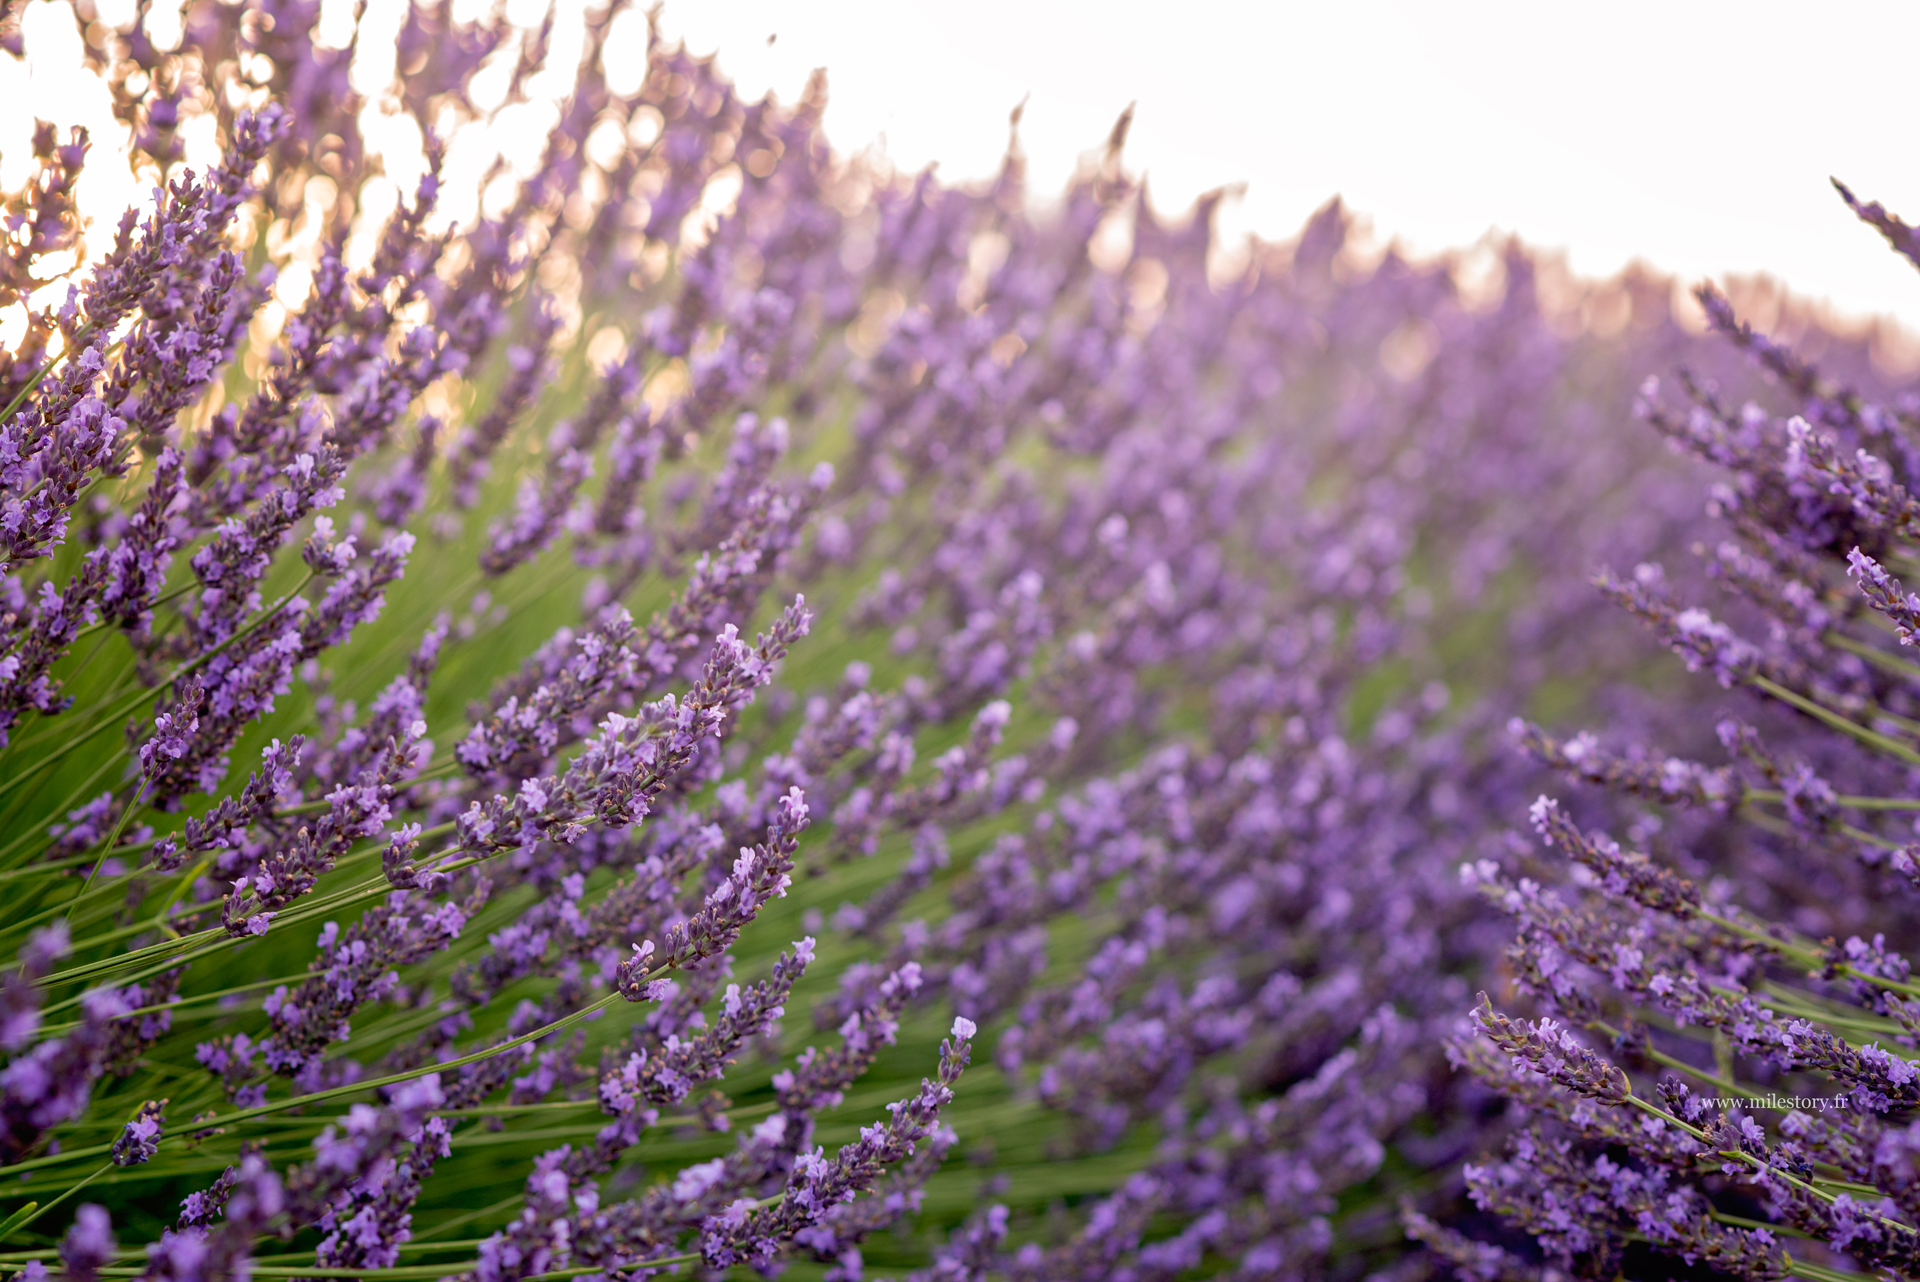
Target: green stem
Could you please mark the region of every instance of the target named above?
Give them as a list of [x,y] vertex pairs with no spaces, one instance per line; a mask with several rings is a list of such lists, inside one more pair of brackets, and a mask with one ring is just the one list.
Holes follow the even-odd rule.
[[[147,603],[149,608],[168,603],[192,591],[202,585],[195,579],[162,593]],[[113,622],[100,621],[81,629],[75,636],[75,641],[116,626]]]
[[[243,638],[249,636],[277,616],[285,607],[312,580],[313,572],[309,570],[292,590],[248,624],[217,645],[183,664],[156,687],[137,690],[103,714],[95,725],[47,754],[29,771],[16,773],[0,784],[0,796],[4,796],[27,782],[47,766],[56,762],[119,723],[122,717],[142,703],[152,699]],[[131,750],[123,747],[109,760],[116,760]]]
[[[385,1077],[369,1079],[240,1110],[196,1118],[194,1131],[226,1126],[411,1081],[430,1074],[457,1069],[498,1055],[565,1029],[590,1018],[624,998],[616,991],[572,1014],[517,1037],[447,1061],[433,1063]],[[111,1150],[109,1144],[0,1167],[0,1171],[10,1174]],[[180,1132],[174,1130],[158,1141],[163,1147],[180,1141]],[[669,967],[661,966],[643,976],[643,982],[662,977]]]
[[[38,876],[47,871],[79,866],[94,859],[94,854],[88,852],[57,860],[39,861],[25,867],[0,871],[0,882]],[[271,813],[274,818],[291,818],[322,812],[330,808],[332,802],[322,799],[277,809]],[[430,781],[454,773],[458,768],[457,760],[445,759],[431,764],[409,779],[408,784]],[[139,842],[116,846],[114,853],[121,855],[142,853],[156,846],[164,838],[156,837]],[[76,793],[60,809],[69,809],[80,794]],[[79,792],[84,793],[95,780],[90,780]],[[341,866],[347,862],[347,857],[342,857]]]
[[178,879],[175,886],[155,913],[152,920],[158,923],[158,928],[163,932],[178,937],[178,932],[171,927],[170,920],[173,910],[183,896],[189,892],[212,863],[212,856],[208,856],[197,863]]
[[[1806,1279],[1810,1282],[1862,1282],[1862,1274],[1842,1271],[1796,1258],[1789,1254],[1786,1258],[1787,1269],[1790,1275]],[[1768,1226],[1775,1229],[1779,1226]]]
[[[171,1003],[147,1006],[130,1011],[121,1018],[130,1018],[161,1012],[177,1013],[193,1006],[219,1001],[227,997],[262,988],[269,988],[279,984],[289,984],[305,980],[313,972],[303,972],[293,975],[254,981],[214,992],[179,999]],[[71,1021],[63,1024],[42,1026],[36,1034],[43,1037],[65,1033],[79,1026],[80,1021]]]
[[68,906],[68,921],[71,922],[73,906],[86,895],[95,875],[112,852],[133,816],[138,810],[147,785],[144,779],[123,808],[111,832],[104,842],[94,863],[89,869],[78,893]]
[[1833,1025],[1850,1025],[1873,1036],[1894,1037],[1906,1035],[1906,1028],[1894,1020],[1869,1014],[1857,1007],[1846,1006],[1767,979],[1758,985],[1758,991],[1766,995],[1773,1003],[1801,1016]]
[[1835,973],[1866,982],[1887,991],[1897,992],[1907,996],[1920,997],[1920,984],[1898,981],[1863,972],[1843,962],[1830,963],[1824,954],[1808,946],[1787,942],[1704,908],[1695,910],[1695,916],[1729,932],[1763,945],[1778,955],[1815,973],[1823,971],[1831,964]]
[[[328,1278],[361,1279],[365,1282],[380,1282],[384,1279],[437,1279],[459,1273],[472,1273],[478,1266],[477,1260],[470,1264],[454,1265],[409,1265],[377,1269],[357,1268],[337,1269],[308,1266],[278,1266],[253,1261],[249,1271],[254,1278]],[[589,1274],[619,1271],[622,1265],[606,1263],[573,1267],[531,1275],[525,1282],[541,1282],[579,1277]],[[704,1258],[697,1252],[653,1260],[635,1261],[624,1267],[630,1269],[697,1263]],[[99,1270],[102,1277],[136,1277],[146,1271],[144,1267],[108,1266]]]
[[[119,760],[117,753],[106,759],[75,789],[55,808],[54,814],[65,813],[79,803]],[[31,850],[36,842],[43,844],[50,840],[44,833],[29,825],[21,835],[8,844],[0,854],[0,863],[12,867],[14,855],[24,849]],[[37,869],[27,868],[22,872],[31,873]]]
[[[1891,810],[1920,810],[1920,798],[1893,798],[1857,795],[1839,795],[1834,801],[1843,808],[1880,811]],[[1786,795],[1781,791],[1749,789],[1742,800],[1756,802],[1784,803]]]
[[[205,1119],[202,1125],[208,1127],[229,1124],[357,1094],[418,1079],[429,1074],[457,1069],[486,1059],[548,1036],[590,1018],[624,998],[616,991],[572,1014],[512,1039],[450,1060],[433,1063],[392,1075],[357,1082]],[[645,980],[662,977],[668,968],[662,965],[646,975]]]
[[[0,1242],[4,1242],[18,1228],[25,1225],[38,1211],[40,1204],[36,1201],[28,1201],[0,1222]],[[11,1258],[4,1253],[0,1253],[0,1259]]]
[[[16,869],[0,872],[0,882],[40,876],[48,871],[59,871],[79,866],[94,860],[95,856],[89,851],[63,859],[42,861],[21,869]],[[125,851],[143,850],[153,844],[149,842],[121,848]]]
[[1841,830],[1844,835],[1856,841],[1888,850],[1904,849],[1904,843],[1893,841],[1849,824],[1841,824]]
[[1804,1231],[1788,1225],[1771,1223],[1728,1214],[1711,1208],[1707,1214],[1716,1222],[1735,1227],[1751,1229],[1765,1229],[1770,1232],[1784,1234],[1804,1238],[1811,1240],[1812,1236]]
[[112,1143],[108,1142],[25,1160],[0,1167],[0,1171],[8,1175],[35,1170],[83,1158],[102,1155],[111,1151]]
[[[113,1163],[107,1162],[48,1202],[39,1205],[37,1209],[14,1225],[11,1230],[16,1232],[38,1219],[113,1168]],[[104,1146],[110,1149],[111,1145]]]
[[1756,675],[1749,680],[1756,687],[1863,743],[1909,764],[1920,765],[1920,752],[1894,739],[1855,722],[1808,698],[1765,677]]
[[1822,640],[1828,644],[1858,656],[1892,673],[1920,681],[1920,666],[1896,658],[1873,646],[1837,632],[1830,632],[1823,635]]
[[[235,938],[218,926],[205,930],[49,975],[43,982],[48,985],[96,979],[157,958],[160,963],[124,980],[128,984],[188,961],[249,941],[254,937]],[[329,895],[312,898],[274,920],[284,927],[381,898],[392,889],[383,876]],[[160,923],[150,920],[143,924],[124,928],[75,944],[77,948],[158,928]],[[495,858],[497,854],[471,857],[442,866],[439,871],[452,873]],[[422,841],[450,833],[457,826],[450,822],[422,832]],[[78,995],[42,1008],[45,1014],[76,1004]],[[379,842],[342,858],[338,865],[362,857],[379,846]]]
[[40,367],[0,414],[0,419],[10,418],[53,370],[57,368],[71,353],[79,349],[97,328],[95,322],[89,321],[76,331],[72,340],[64,346],[60,354],[50,359]]
[[482,1219],[510,1208],[524,1200],[524,1193],[515,1193],[490,1206],[475,1210],[442,1222],[416,1235],[413,1241],[417,1243],[466,1224],[478,1219]]
[[[471,1250],[481,1245],[485,1239],[452,1240],[445,1242],[422,1242],[418,1236],[412,1240],[399,1244],[394,1248],[402,1253],[436,1253],[458,1250]],[[313,1249],[263,1256],[261,1262],[274,1266],[315,1257],[317,1253]],[[20,1250],[0,1253],[0,1263],[21,1263],[46,1256],[46,1248],[34,1250]],[[123,1248],[115,1249],[112,1258],[117,1261],[135,1260],[145,1256],[144,1248]],[[513,1201],[523,1200],[517,1194]]]
[[[1757,1170],[1769,1170],[1766,1162],[1739,1149],[1715,1149],[1707,1132],[1629,1091],[1625,1094],[1624,1102],[1690,1135],[1704,1146],[1708,1153],[1724,1161],[1735,1161]],[[1796,1187],[1830,1205],[1834,1203],[1839,1195],[1830,1193],[1805,1180],[1776,1168],[1769,1171],[1771,1178]],[[1885,1228],[1896,1229],[1912,1237],[1920,1237],[1920,1230],[1883,1216],[1873,1215],[1873,1219]]]
[[[1712,1085],[1722,1091],[1749,1099],[1763,1098],[1762,1093],[1740,1086],[1729,1078],[1707,1072],[1653,1047],[1646,1047],[1644,1053],[1654,1062],[1685,1073],[1704,1083]],[[1596,1021],[1588,1026],[1612,1038],[1621,1037],[1621,1031],[1604,1021]]]

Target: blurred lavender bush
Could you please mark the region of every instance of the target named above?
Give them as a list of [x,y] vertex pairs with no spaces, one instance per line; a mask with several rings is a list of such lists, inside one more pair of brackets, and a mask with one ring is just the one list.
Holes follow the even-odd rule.
[[[80,1278],[827,1276],[974,1279],[1538,1276],[1636,1259],[1757,1276],[1911,1265],[1913,1067],[1877,1043],[1913,1045],[1901,916],[1919,855],[1899,832],[1920,721],[1896,645],[1920,626],[1905,588],[1915,407],[1874,375],[1865,342],[1780,310],[1824,374],[1704,298],[1718,343],[1674,323],[1668,282],[1642,272],[1586,286],[1513,244],[1422,265],[1366,252],[1339,206],[1225,269],[1206,202],[1167,224],[1120,163],[1126,120],[1049,213],[1032,212],[1016,146],[995,183],[970,191],[827,150],[818,80],[799,103],[750,102],[623,5],[589,12],[578,66],[557,35],[414,4],[397,35],[396,118],[427,138],[425,175],[403,192],[367,143],[346,49],[313,41],[318,5],[193,2],[174,51],[82,4],[76,28],[158,200],[111,231],[82,228],[73,192],[100,141],[42,129],[0,253],[0,529],[6,562],[0,655],[0,953],[18,960],[0,979],[0,1267]],[[486,171],[480,212],[450,222],[443,164],[463,125],[554,103],[544,151]],[[1863,1110],[1761,1125],[1676,1084],[1785,1091],[1813,1068],[1839,1076]],[[1615,788],[1534,820],[1584,874],[1561,875],[1512,831],[1553,768]],[[1642,402],[1692,462],[1624,421],[1642,376],[1681,367],[1694,411]],[[1599,604],[1588,571],[1712,544],[1699,569],[1605,581],[1629,612]],[[1562,1023],[1462,1019],[1478,988],[1510,989]],[[1648,661],[1632,613],[1721,683],[1687,684]],[[602,64],[619,23],[649,31],[645,69]],[[1724,623],[1687,604],[1717,580],[1742,599]],[[1723,685],[1771,698],[1721,730]],[[1619,742],[1535,728],[1601,717]],[[1907,229],[1870,206],[1860,212],[1912,255]],[[1802,421],[1737,406],[1784,393]]]

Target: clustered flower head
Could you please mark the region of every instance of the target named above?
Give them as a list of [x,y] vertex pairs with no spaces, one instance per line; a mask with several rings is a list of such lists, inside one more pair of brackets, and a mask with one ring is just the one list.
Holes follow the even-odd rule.
[[[156,10],[77,3],[71,42],[120,122],[114,139],[40,129],[0,252],[0,947],[0,1271],[88,1278],[686,1276],[805,1263],[833,1281],[1230,1277],[1535,1276],[1656,1257],[1750,1277],[1919,1266],[1920,993],[1903,958],[1920,850],[1906,812],[1920,762],[1915,667],[1920,407],[1874,375],[1867,341],[1811,325],[1822,369],[1702,296],[1722,340],[1691,335],[1650,273],[1584,286],[1513,241],[1426,263],[1368,254],[1337,201],[1286,244],[1218,242],[1212,197],[1168,220],[1122,163],[1127,115],[1049,208],[1031,202],[1016,134],[1000,173],[972,188],[833,153],[821,130],[826,85],[753,101],[623,0],[516,24],[427,1],[338,12],[313,0],[189,0],[171,49]],[[127,164],[151,197],[109,228],[74,203],[88,166]],[[1708,680],[1678,697],[1645,692],[1635,614]],[[1679,366],[1690,410],[1641,392],[1655,435],[1622,421],[1646,371]],[[1770,1119],[1757,1099],[1825,1083],[1847,1107]],[[1611,713],[1609,732],[1561,737],[1543,707]],[[1905,255],[1906,224],[1842,194]],[[1589,791],[1557,800],[1528,804],[1555,770]],[[1656,558],[1711,546],[1698,576]],[[537,153],[499,140],[545,123]]]
[[[1655,563],[1595,580],[1685,662],[1726,691],[1720,712],[1691,704],[1686,715],[1715,726],[1721,765],[1701,761],[1683,717],[1635,717],[1634,739],[1665,738],[1673,748],[1612,748],[1590,732],[1562,740],[1526,721],[1513,727],[1527,751],[1580,786],[1565,802],[1542,796],[1531,817],[1554,857],[1544,862],[1518,847],[1464,867],[1462,879],[1509,913],[1518,928],[1507,955],[1515,994],[1542,1017],[1512,1020],[1484,1000],[1450,1045],[1455,1062],[1521,1106],[1504,1158],[1466,1167],[1471,1201],[1533,1237],[1523,1254],[1411,1211],[1408,1230],[1471,1277],[1520,1271],[1701,1268],[1744,1279],[1920,1272],[1920,1191],[1911,1157],[1920,1075],[1911,898],[1916,892],[1916,667],[1899,656],[1920,617],[1901,580],[1920,563],[1914,505],[1920,401],[1860,386],[1858,372],[1821,364],[1742,321],[1730,300],[1705,287],[1698,296],[1714,331],[1774,382],[1773,409],[1683,369],[1684,409],[1648,380],[1636,408],[1662,435],[1716,469],[1706,511],[1722,527],[1699,580],[1683,589]],[[1903,221],[1839,188],[1848,205],[1910,259],[1914,241]],[[1574,821],[1574,810],[1626,829],[1630,845]]]

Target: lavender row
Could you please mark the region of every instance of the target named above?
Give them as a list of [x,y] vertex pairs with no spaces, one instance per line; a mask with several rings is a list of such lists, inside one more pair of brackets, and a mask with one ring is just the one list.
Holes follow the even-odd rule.
[[[1443,1044],[1503,966],[1540,1002],[1576,1002],[1596,985],[1577,965],[1763,1053],[1840,1073],[1878,1108],[1905,1102],[1904,1060],[1808,1020],[1838,1000],[1903,1030],[1898,913],[1881,882],[1914,867],[1881,811],[1847,799],[1893,796],[1918,762],[1894,650],[1872,632],[1910,615],[1897,555],[1914,519],[1897,448],[1912,407],[1885,395],[1861,345],[1821,332],[1825,373],[1704,305],[1738,351],[1692,337],[1668,312],[1667,285],[1641,276],[1594,288],[1573,328],[1551,267],[1515,244],[1497,252],[1498,297],[1469,294],[1462,262],[1366,262],[1349,218],[1329,205],[1295,240],[1223,269],[1211,199],[1183,222],[1163,221],[1120,161],[1125,119],[1052,213],[1031,213],[1017,144],[997,180],[969,190],[835,156],[820,131],[824,83],[793,104],[749,101],[618,3],[586,14],[578,65],[553,13],[545,23],[457,20],[451,7],[412,4],[394,43],[401,77],[387,98],[363,98],[355,59],[312,40],[318,5],[195,2],[177,49],[82,13],[87,66],[110,84],[135,170],[160,193],[66,289],[35,286],[34,260],[92,234],[70,207],[88,140],[37,142],[40,173],[16,201],[0,301],[28,320],[0,375],[0,871],[19,895],[0,942],[21,961],[0,986],[0,1167],[42,1208],[11,1224],[0,1262],[35,1275],[218,1278],[301,1267],[359,1276],[655,1276],[669,1269],[811,1266],[829,1278],[860,1278],[869,1258],[930,1278],[1397,1276],[1443,1267],[1424,1240],[1528,1268],[1524,1233],[1475,1247],[1464,1200],[1540,1221],[1539,1190],[1592,1180],[1574,1150],[1534,1140],[1472,1073],[1455,1073]],[[1689,862],[1678,874],[1546,808],[1545,833],[1639,918],[1587,917],[1488,856],[1526,863],[1511,831],[1543,772],[1511,751],[1505,725],[1557,698],[1608,712],[1641,739],[1676,736],[1663,765],[1598,742],[1522,732],[1547,765],[1690,808],[1669,830],[1638,802],[1600,803],[1601,821],[1668,833],[1764,888],[1745,909]],[[1645,1142],[1631,1198],[1651,1199],[1658,1164],[1723,1124],[1676,1095],[1640,1095],[1562,1026],[1481,1013],[1484,1032],[1535,1076],[1502,1072],[1462,1034],[1450,1053],[1538,1110],[1679,1119]],[[1820,711],[1728,723],[1733,765],[1705,765],[1719,683],[1684,701],[1642,693],[1630,622],[1597,609],[1587,572],[1714,536],[1698,492],[1711,465],[1753,481],[1714,493],[1741,544],[1696,574],[1607,582],[1698,668]],[[449,223],[462,127],[552,109],[545,149],[531,167],[486,174],[487,198],[470,221]],[[1714,1219],[1716,1189],[1679,1194],[1654,1243],[1741,1268],[1775,1267],[1769,1241]],[[1648,411],[1701,462],[1619,429],[1647,368],[1688,367],[1700,410]],[[1838,1245],[1900,1241],[1899,1211],[1822,1197],[1799,1173],[1776,1213],[1803,1231],[1811,1214],[1850,1216]],[[423,177],[398,192],[359,130],[368,113],[397,111],[425,137]],[[1833,973],[1766,1020],[1746,987],[1813,957]],[[1521,1175],[1461,1162],[1509,1132],[1554,1158]],[[1772,380],[1807,401],[1794,426],[1724,407]],[[1792,903],[1807,851],[1839,860],[1828,900]],[[1769,632],[1682,603],[1718,579]],[[1035,1156],[1087,1175],[1058,1211]],[[186,163],[187,126],[210,117],[222,157]],[[1008,1117],[1043,1147],[990,1151]],[[1521,953],[1480,886],[1523,915]],[[1769,1170],[1786,1161],[1750,1134],[1733,1146]],[[607,52],[645,32],[644,75]],[[1595,951],[1594,932],[1625,931],[1636,957]],[[1770,934],[1751,913],[1809,910]]]

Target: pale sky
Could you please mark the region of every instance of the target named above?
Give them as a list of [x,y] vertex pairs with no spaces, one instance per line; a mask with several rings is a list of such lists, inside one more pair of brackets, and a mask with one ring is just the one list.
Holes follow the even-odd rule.
[[[713,52],[749,98],[771,89],[790,101],[816,66],[829,71],[828,137],[844,153],[883,142],[895,166],[910,172],[935,161],[949,182],[988,177],[1004,154],[1009,109],[1026,99],[1021,135],[1036,192],[1055,194],[1130,102],[1138,104],[1127,155],[1166,214],[1215,186],[1245,184],[1220,220],[1227,237],[1287,238],[1332,194],[1415,255],[1470,245],[1495,228],[1568,255],[1576,273],[1606,276],[1637,256],[1684,281],[1765,272],[1848,316],[1893,315],[1920,335],[1920,277],[1847,213],[1827,183],[1830,173],[1920,224],[1920,157],[1909,135],[1920,3],[1553,3],[1338,0],[1150,5],[1131,0],[664,0],[662,27],[700,53]],[[1,58],[0,186],[10,190],[26,177],[33,117],[90,125],[101,154],[126,146],[103,83],[77,72],[78,40],[66,0],[35,0],[22,11],[28,61]],[[419,166],[419,126],[393,112],[391,31],[406,0],[370,0],[353,72],[368,101],[360,126],[396,181],[361,204],[382,217]],[[456,139],[442,204],[452,217],[469,218],[492,155],[531,165],[567,91],[566,74],[538,77],[533,98]],[[82,177],[81,206],[110,226],[119,209],[146,196],[123,167],[98,162]],[[585,0],[557,0],[556,60],[571,67]],[[350,38],[356,0],[324,0],[318,38],[338,45]],[[612,71],[639,71],[644,19],[626,20]],[[147,24],[163,47],[178,39],[178,0],[162,0]],[[187,140],[189,162],[204,163],[218,152],[209,118]],[[538,23],[548,0],[505,0],[510,19]],[[297,271],[282,282],[290,306],[305,286]],[[456,12],[484,13],[494,0],[456,0]],[[132,0],[96,0],[102,10],[132,15]]]
[[1909,131],[1916,113],[1913,51],[1920,46],[1920,5],[1852,3],[1461,3],[1367,2],[1138,4],[1127,0],[809,0],[666,0],[663,28],[720,62],[750,96],[770,87],[789,99],[816,65],[829,70],[828,134],[837,149],[854,151],[884,135],[888,154],[905,170],[937,160],[949,180],[989,175],[1005,148],[1007,111],[1027,97],[1022,136],[1036,188],[1056,189],[1130,101],[1139,104],[1127,152],[1164,212],[1182,208],[1208,188],[1243,181],[1246,195],[1221,221],[1225,231],[1284,238],[1333,193],[1418,253],[1469,244],[1494,227],[1566,251],[1578,273],[1609,274],[1636,256],[1687,278],[1765,271],[1853,316],[1889,312],[1920,331],[1920,277],[1850,216],[1827,185],[1830,174],[1920,223],[1920,157]]

